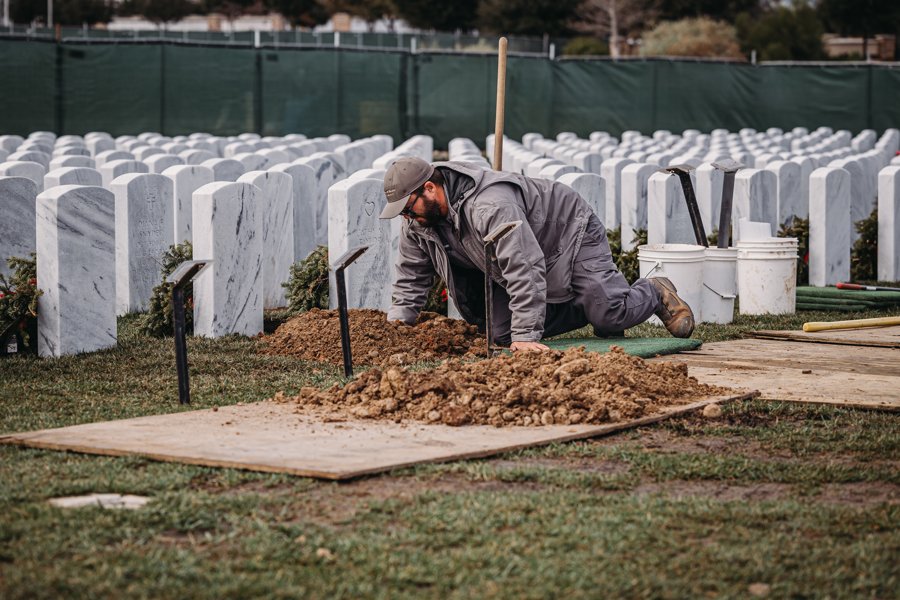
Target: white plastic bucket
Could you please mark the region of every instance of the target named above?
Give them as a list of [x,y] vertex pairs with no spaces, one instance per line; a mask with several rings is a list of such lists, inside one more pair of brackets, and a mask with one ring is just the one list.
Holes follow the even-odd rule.
[[740,299],[740,314],[793,314],[796,309],[796,276],[797,242],[796,238],[770,238],[769,240],[739,241],[737,245],[738,260],[737,265],[738,288]]
[[734,314],[734,303],[737,292],[737,248],[720,248],[712,247],[705,250],[705,262],[703,274],[702,307],[702,321],[723,324],[732,323]]
[[654,244],[638,246],[638,257],[641,277],[668,277],[675,286],[678,294],[691,308],[694,314],[695,322],[702,320],[702,297],[705,248],[699,245],[677,244]]

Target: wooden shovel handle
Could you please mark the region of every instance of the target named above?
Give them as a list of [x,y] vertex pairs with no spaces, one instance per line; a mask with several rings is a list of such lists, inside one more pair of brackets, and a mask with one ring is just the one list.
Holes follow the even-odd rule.
[[496,105],[496,114],[494,144],[493,161],[494,170],[498,171],[502,170],[502,160],[503,138],[505,111],[506,81],[507,55],[507,38],[501,37],[499,41],[498,52],[497,90]]

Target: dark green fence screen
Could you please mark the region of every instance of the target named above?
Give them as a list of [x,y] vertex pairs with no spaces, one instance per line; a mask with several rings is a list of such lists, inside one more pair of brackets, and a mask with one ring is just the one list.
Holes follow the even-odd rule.
[[[313,49],[208,47],[173,44],[87,44],[0,40],[0,134],[48,130],[79,135],[95,129],[117,135],[151,130],[171,135],[200,131],[223,135],[252,131],[271,136],[295,132],[316,136],[340,132],[356,137],[385,132],[398,140],[416,133],[432,134],[439,148],[458,135],[480,142],[493,130],[496,57],[483,55]],[[889,65],[808,66],[752,65],[660,60],[635,61],[569,60],[511,57],[508,65],[506,133],[516,138],[531,130],[547,135],[569,130],[584,136],[597,129],[617,134],[629,128],[641,131],[727,128],[810,127],[826,126],[854,131],[900,126],[900,68]]]

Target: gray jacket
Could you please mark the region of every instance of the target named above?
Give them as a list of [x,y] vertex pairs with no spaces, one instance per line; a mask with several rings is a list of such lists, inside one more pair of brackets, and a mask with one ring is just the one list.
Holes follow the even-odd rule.
[[468,258],[482,273],[455,268],[450,262],[439,235],[433,229],[421,226],[413,220],[404,220],[401,230],[391,308],[387,319],[413,323],[426,300],[435,272],[447,283],[448,293],[466,320],[476,323],[484,319],[483,292],[484,258],[484,236],[503,222],[521,220],[524,224],[498,243],[496,249],[497,258],[491,277],[508,292],[510,298],[512,341],[536,341],[542,338],[546,304],[565,302],[573,298],[570,286],[574,261],[580,248],[591,210],[585,201],[569,187],[559,183],[511,173],[488,171],[476,165],[460,162],[437,162],[434,166],[449,169],[451,180],[461,175],[472,179],[475,185],[444,187],[466,190],[447,201],[452,208],[449,217]]

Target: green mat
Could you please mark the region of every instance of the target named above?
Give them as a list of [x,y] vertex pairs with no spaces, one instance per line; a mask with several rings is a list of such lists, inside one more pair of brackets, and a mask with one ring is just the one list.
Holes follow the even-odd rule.
[[621,346],[626,353],[643,358],[650,358],[658,355],[673,354],[683,351],[698,349],[703,342],[696,339],[662,338],[592,338],[572,338],[549,340],[542,340],[542,343],[556,350],[563,350],[573,347],[583,346],[589,351],[601,353],[607,353],[611,346]]
[[900,292],[880,291],[863,291],[843,290],[832,287],[817,288],[817,287],[802,286],[797,288],[796,305],[797,310],[810,310],[843,312],[900,307]]

